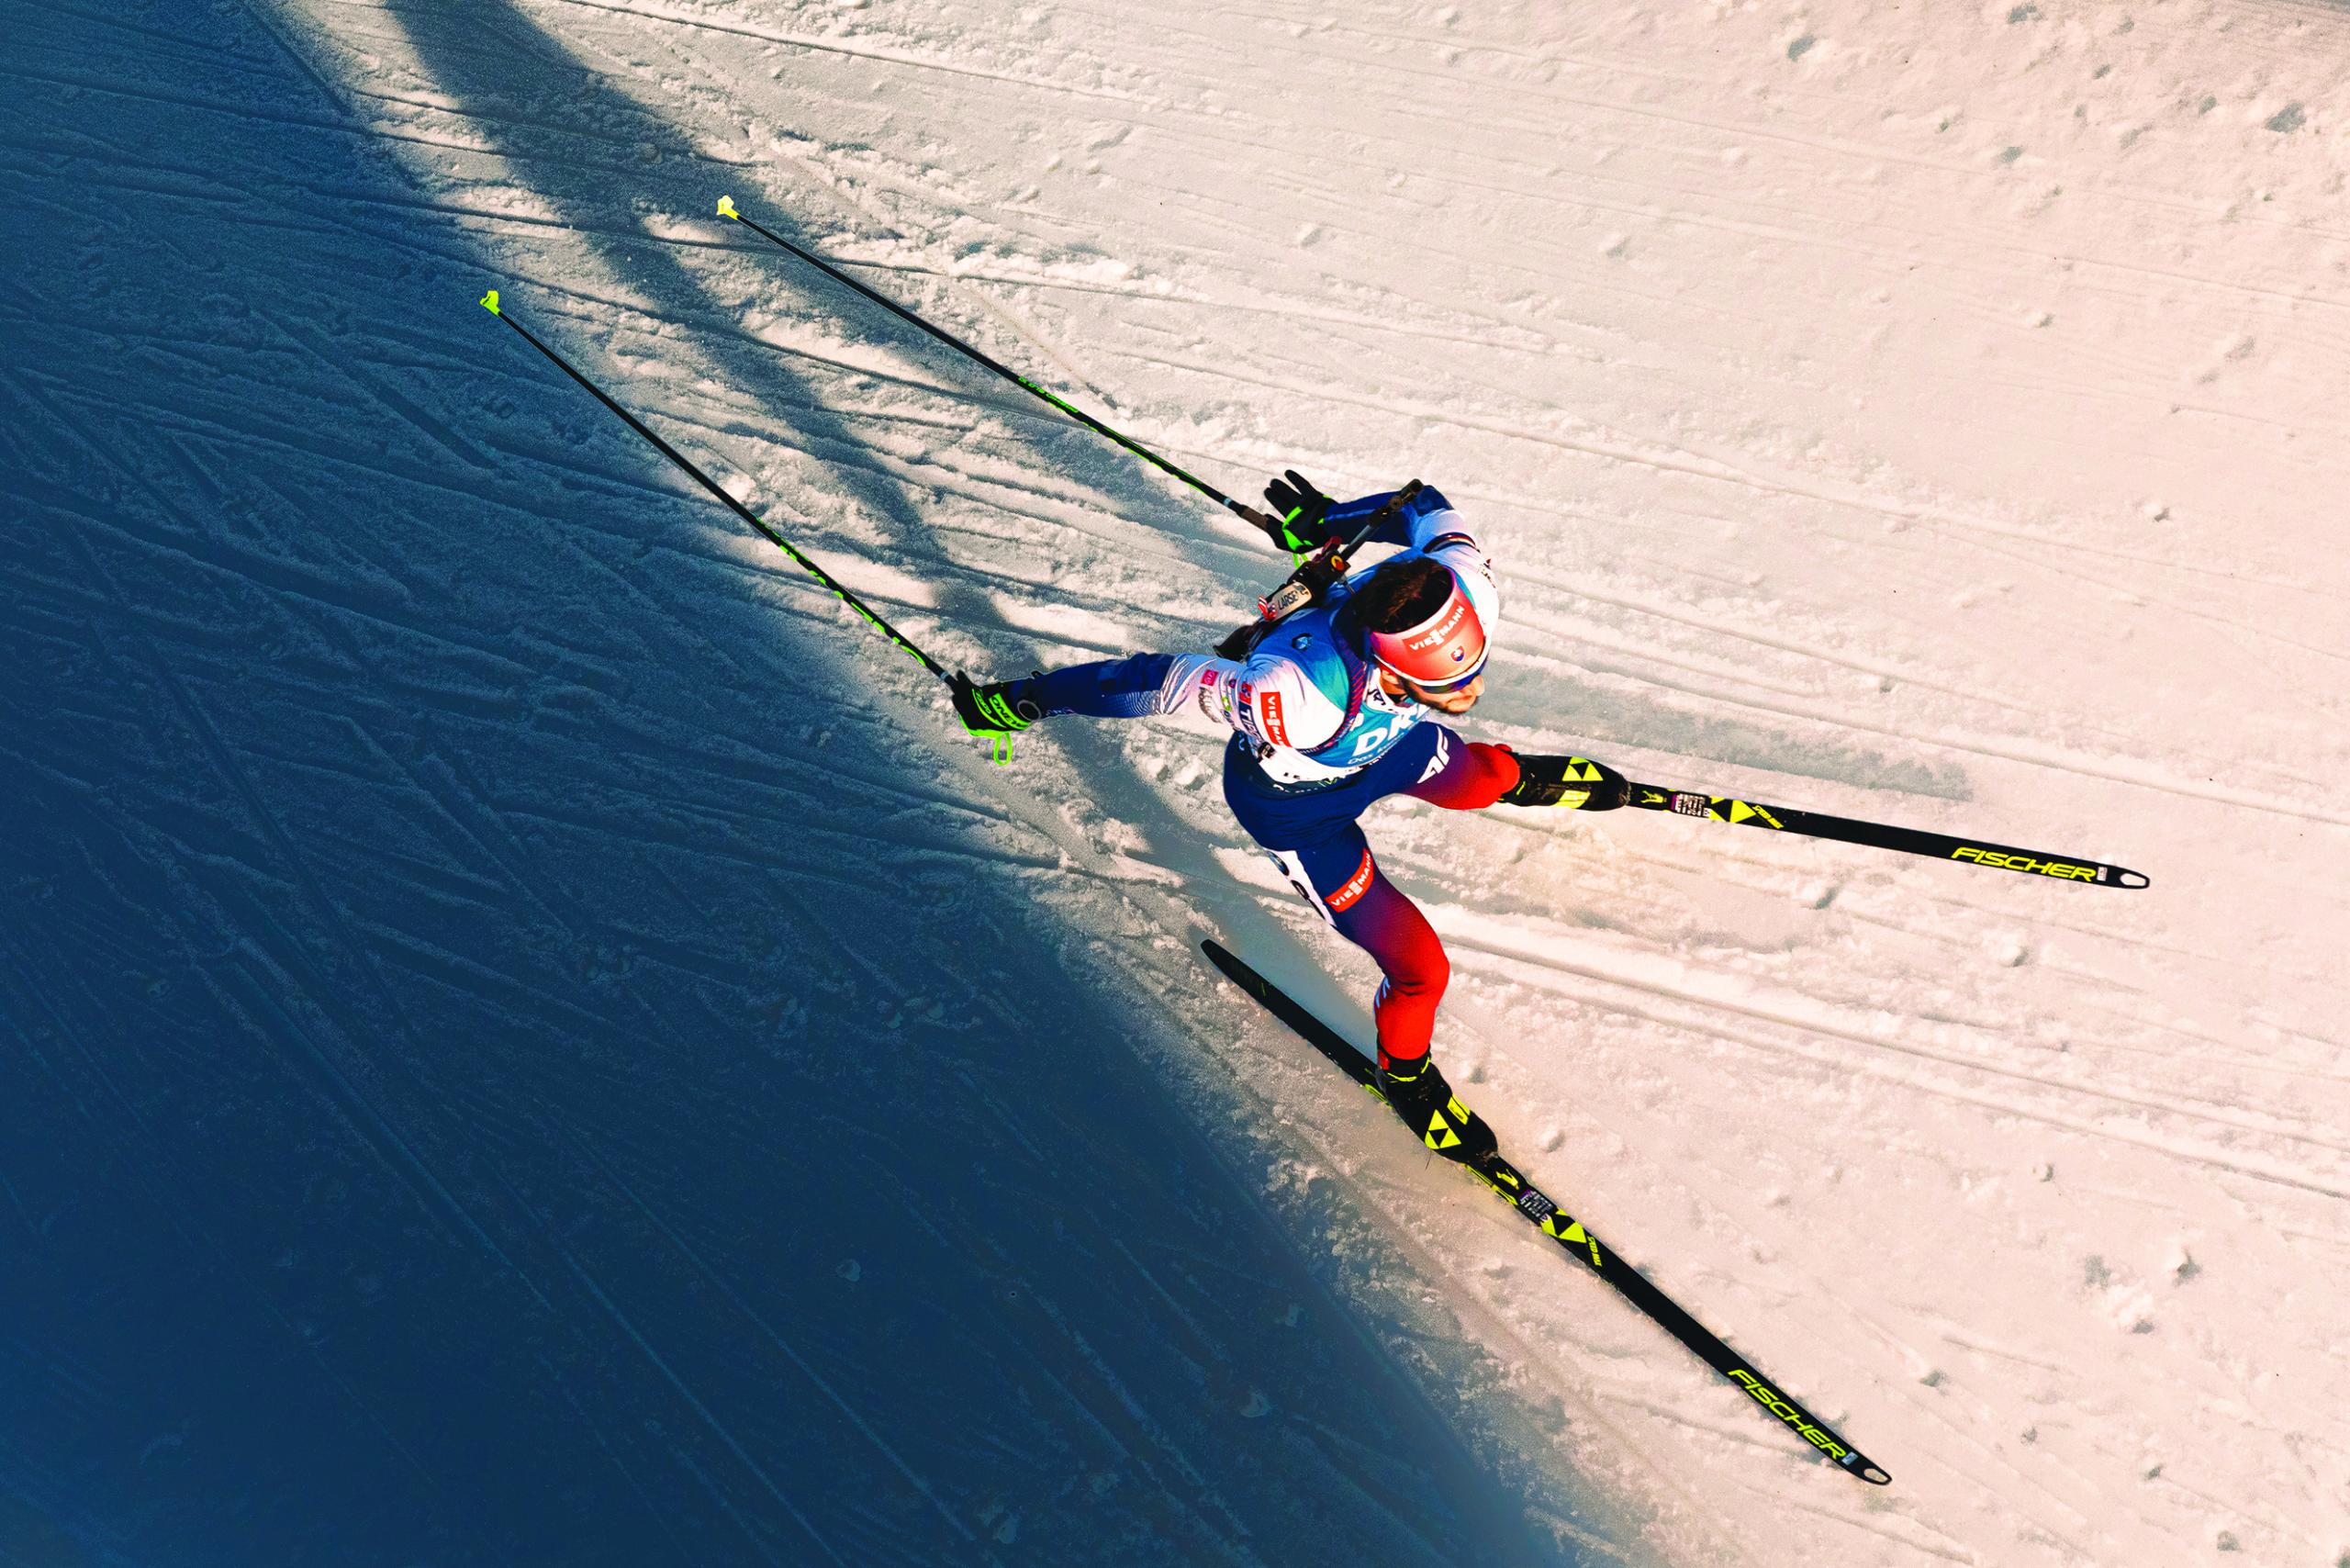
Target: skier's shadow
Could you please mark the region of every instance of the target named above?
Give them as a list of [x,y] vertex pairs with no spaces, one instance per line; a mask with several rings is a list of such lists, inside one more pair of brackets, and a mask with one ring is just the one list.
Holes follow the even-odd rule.
[[[463,7],[405,6],[383,14],[406,33],[431,88],[464,107],[476,129],[497,127],[497,151],[534,195],[670,322],[709,321],[722,309],[673,247],[642,234],[640,211],[711,212],[714,236],[766,243],[715,215],[715,196],[729,186],[739,204],[751,199],[743,171],[718,169],[688,138],[579,61],[508,0],[479,0]],[[1317,945],[1271,913],[1287,895],[1236,882],[1216,849],[1140,779],[1113,727],[1069,723],[1053,740],[1093,800],[1111,803],[1145,839],[1141,853],[1175,870],[1195,891],[1201,933],[1212,928],[1303,1002],[1359,1037],[1368,1037],[1367,998],[1374,975],[1358,954]],[[838,313],[844,327],[906,346],[945,383],[968,386],[992,409],[1023,417],[1022,437],[1040,448],[1040,463],[1108,498],[1118,513],[1177,543],[1189,569],[1214,580],[1256,562],[1268,587],[1287,566],[1278,554],[1243,555],[1206,521],[1211,502],[1183,495],[1110,443],[1053,414],[1023,407],[1024,396],[797,260],[775,253],[778,268],[810,274],[778,284]],[[881,468],[873,445],[824,405],[822,388],[795,368],[791,356],[724,331],[702,331],[695,344],[735,388],[789,399],[789,431],[839,475],[856,503],[887,524],[892,546],[934,560],[943,552],[912,494]],[[942,617],[966,626],[1001,628],[1000,646],[1025,640],[988,597],[948,573],[934,585]],[[759,222],[822,255],[824,245],[785,210],[760,210]],[[1166,638],[1171,647],[1207,646],[1230,624],[1175,622]],[[1198,758],[1213,791],[1218,758],[1204,742]],[[845,656],[826,655],[843,690],[851,674]],[[1026,671],[1030,657],[1008,655],[1002,672]],[[548,88],[567,73],[574,90],[558,99]],[[1222,835],[1226,847],[1246,845],[1236,826]]]
[[[639,207],[711,213],[721,190],[747,204],[749,180],[714,167],[684,136],[583,65],[505,0],[483,0],[462,8],[407,7],[384,14],[405,31],[431,88],[464,107],[477,128],[497,127],[498,152],[538,199],[668,322],[708,323],[726,313],[675,249],[641,235]],[[1108,801],[1146,837],[1146,848],[1206,893],[1198,928],[1215,923],[1227,940],[1324,1014],[1360,1025],[1367,974],[1342,988],[1250,888],[1235,884],[1209,845],[1145,783],[1113,733],[1077,724],[1054,738],[1089,798]],[[694,348],[733,388],[791,405],[775,422],[836,476],[856,505],[886,526],[888,545],[931,563],[947,553],[916,501],[851,421],[826,409],[822,388],[786,354],[721,330],[697,332]],[[1022,437],[1039,448],[1040,465],[1068,475],[1173,545],[1189,572],[1225,578],[1245,559],[1276,577],[1286,565],[1271,553],[1245,557],[1203,521],[1209,503],[1170,494],[1170,484],[1091,433],[1022,408]],[[778,285],[838,313],[845,328],[904,344],[946,384],[966,386],[1001,413],[1024,397],[828,278],[788,276],[804,264],[778,254]],[[999,647],[1024,640],[985,593],[931,567],[940,616],[967,627],[997,629]],[[1452,1527],[1494,1562],[1543,1560],[1523,1528],[1464,1507]],[[1477,1499],[1492,1485],[1461,1453],[1422,1456],[1449,1475],[1445,1493]],[[854,666],[845,648],[819,647],[801,666],[822,666],[837,689],[849,690]],[[1205,646],[1228,625],[1174,622],[1165,633],[1171,646]],[[823,245],[783,211],[760,211],[759,221],[821,254]],[[1052,1070],[1059,1042],[1037,1041],[1031,1070]],[[576,84],[569,98],[551,103],[548,84],[569,72]],[[1130,1004],[1106,996],[1094,1003],[1112,1021]],[[713,236],[749,237],[712,214]],[[1002,1070],[1020,1052],[999,1046],[990,1067]],[[486,29],[513,47],[484,49]],[[1235,1021],[1248,1003],[1230,994]],[[1204,742],[1200,761],[1212,770],[1214,757]],[[1217,985],[1201,961],[1202,985]],[[549,398],[574,396],[557,383]],[[610,388],[627,405],[626,386]]]
[[[771,256],[778,275],[773,291],[834,313],[844,329],[908,348],[945,383],[971,388],[975,401],[1022,424],[1021,437],[1045,448],[1046,465],[1108,499],[1118,516],[1145,519],[1161,540],[1174,534],[1203,574],[1228,569],[1234,551],[1125,454],[1043,409],[1023,407],[1024,396],[832,280],[715,214],[716,196],[731,192],[762,225],[821,255],[825,246],[786,209],[757,203],[758,171],[722,169],[659,116],[609,84],[507,0],[480,0],[464,7],[406,6],[384,13],[404,31],[431,87],[464,107],[476,128],[496,126],[497,151],[530,190],[667,323],[710,323],[729,314],[672,246],[642,233],[644,211],[707,215],[712,237]],[[730,328],[696,333],[694,347],[730,384],[757,401],[784,404],[781,433],[806,452],[865,514],[886,524],[888,546],[931,564],[946,553],[915,493],[887,471],[885,457],[849,421],[826,406],[827,389],[800,370],[790,353],[750,342]],[[1004,626],[998,606],[957,573],[932,571],[939,611],[968,626]],[[568,96],[556,97],[548,87],[567,73],[575,79]],[[526,290],[509,298],[527,309]]]
[[[715,167],[682,133],[579,62],[509,0],[480,0],[464,7],[400,7],[386,14],[407,34],[428,84],[499,133],[496,150],[530,190],[670,322],[703,322],[722,308],[675,248],[642,234],[642,208],[712,212],[713,237],[758,239],[713,214],[722,187],[747,203],[752,181]],[[998,411],[1015,411],[1049,469],[1066,473],[1160,538],[1175,538],[1188,570],[1214,581],[1248,561],[1279,577],[1281,557],[1241,554],[1201,518],[1209,503],[1170,495],[1170,481],[1144,472],[1136,459],[1057,415],[1019,406],[1025,398],[814,269],[773,251],[786,286],[838,313],[845,327],[907,345],[948,383],[962,383]],[[1054,741],[1083,779],[1083,792],[1146,834],[1145,854],[1221,890],[1212,902],[1226,939],[1341,1020],[1369,1020],[1359,997],[1323,977],[1323,965],[1247,890],[1234,886],[1214,853],[1136,774],[1116,738],[1072,724]],[[789,403],[787,432],[836,474],[856,505],[889,526],[889,544],[927,565],[946,553],[907,487],[883,470],[878,454],[787,354],[722,331],[704,331],[695,344],[737,389]],[[1008,624],[992,599],[957,572],[932,569],[938,612],[966,628],[996,628],[998,645],[1028,644],[1002,663],[1005,673],[1035,664],[1033,638]],[[822,243],[785,211],[758,211],[763,225],[822,255]],[[1181,622],[1167,631],[1171,646],[1206,646],[1227,626]],[[574,73],[574,93],[559,100],[546,87],[558,73]],[[484,35],[498,35],[508,47],[484,47]],[[1237,589],[1233,611],[1246,614],[1246,597]]]

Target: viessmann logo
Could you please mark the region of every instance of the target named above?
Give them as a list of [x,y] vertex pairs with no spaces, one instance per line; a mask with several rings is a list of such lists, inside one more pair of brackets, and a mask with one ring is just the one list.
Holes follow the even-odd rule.
[[1436,647],[1449,640],[1466,615],[1468,607],[1464,601],[1455,603],[1450,612],[1439,624],[1428,631],[1407,638],[1404,644],[1407,649],[1416,651]]
[[1259,704],[1261,713],[1261,726],[1266,738],[1277,745],[1288,745],[1282,709],[1281,694],[1277,690],[1264,690],[1259,694]]
[[1327,907],[1334,913],[1345,911],[1360,899],[1368,889],[1374,872],[1373,857],[1367,848],[1359,866],[1347,881],[1332,893],[1326,901]]

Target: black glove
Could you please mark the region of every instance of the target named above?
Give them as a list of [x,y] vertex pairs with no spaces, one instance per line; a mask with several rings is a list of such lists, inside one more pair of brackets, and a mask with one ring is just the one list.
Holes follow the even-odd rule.
[[998,765],[1009,764],[1012,756],[1012,736],[1044,716],[1041,707],[1026,691],[1030,679],[976,685],[965,673],[957,672],[951,683],[953,708],[969,732],[990,741]]
[[1617,810],[1628,804],[1629,785],[1623,775],[1609,767],[1583,757],[1549,756],[1519,756],[1520,780],[1499,797],[1499,802],[1523,806],[1552,806],[1583,811]]
[[1324,521],[1334,501],[1294,469],[1285,471],[1285,479],[1270,482],[1263,491],[1283,536],[1275,540],[1294,554],[1307,554],[1327,543],[1331,532]]

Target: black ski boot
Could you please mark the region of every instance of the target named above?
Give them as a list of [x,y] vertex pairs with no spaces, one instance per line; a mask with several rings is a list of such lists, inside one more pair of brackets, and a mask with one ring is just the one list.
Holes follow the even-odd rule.
[[1461,1103],[1429,1055],[1412,1060],[1390,1060],[1382,1055],[1378,1073],[1379,1086],[1393,1109],[1427,1148],[1459,1163],[1480,1165],[1497,1151],[1496,1138],[1484,1120]]
[[1500,802],[1528,807],[1554,806],[1571,810],[1603,811],[1620,808],[1628,803],[1629,785],[1625,777],[1609,767],[1583,757],[1547,756],[1516,756],[1521,775],[1519,781],[1498,798]]

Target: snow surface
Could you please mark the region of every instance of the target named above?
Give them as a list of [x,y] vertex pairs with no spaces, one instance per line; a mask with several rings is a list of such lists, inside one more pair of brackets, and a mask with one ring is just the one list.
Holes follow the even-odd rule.
[[[3,6],[0,628],[0,1562],[30,1563],[1004,1562],[2350,1563],[2350,14],[2295,0],[2009,5],[976,5],[951,0],[119,0]],[[985,671],[1211,641],[1279,571],[1257,540],[1192,496],[711,215],[721,193],[1239,496],[1291,463],[1340,492],[1426,478],[1478,522],[1511,597],[1480,736],[1599,756],[1641,778],[2112,859],[2153,876],[2148,892],[2085,889],[1665,817],[1375,811],[1373,840],[1455,957],[1438,1050],[1527,1166],[1616,1247],[1895,1473],[1890,1490],[1852,1484],[1393,1125],[1196,958],[1214,933],[1362,1038],[1369,973],[1253,856],[1217,797],[1214,742],[1165,726],[1056,724],[997,772],[956,732],[936,686],[473,305],[487,287],[943,660]]]

